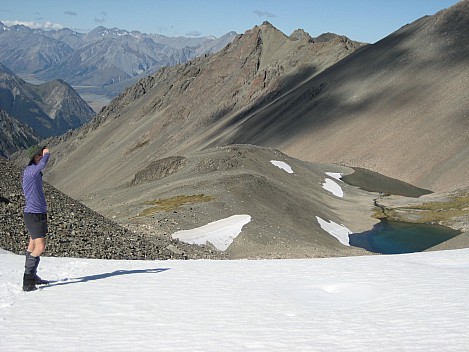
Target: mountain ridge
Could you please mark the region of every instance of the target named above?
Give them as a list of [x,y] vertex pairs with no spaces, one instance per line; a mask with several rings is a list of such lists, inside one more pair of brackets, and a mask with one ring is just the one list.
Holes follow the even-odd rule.
[[231,135],[216,133],[212,145],[236,143],[249,143],[275,147],[292,156],[304,160],[341,163],[352,166],[361,166],[423,187],[441,191],[463,187],[468,184],[464,176],[468,171],[464,160],[468,160],[468,103],[467,94],[469,83],[467,79],[469,70],[467,56],[469,38],[464,30],[469,24],[469,1],[463,1],[448,9],[443,10],[432,16],[425,17],[405,26],[374,44],[361,48],[305,82],[297,82],[298,89],[285,95],[282,99],[265,104],[243,121]]
[[[323,190],[326,172],[348,174],[352,167],[364,168],[440,193],[422,198],[421,202],[447,197],[449,191],[467,186],[468,158],[468,61],[465,54],[469,39],[464,29],[469,17],[469,0],[451,8],[409,24],[372,45],[362,45],[344,37],[327,35],[316,41],[301,30],[287,36],[268,23],[256,26],[238,37],[218,53],[197,58],[187,63],[165,68],[129,87],[97,114],[92,121],[80,129],[47,141],[53,153],[46,177],[53,185],[108,217],[148,227],[150,232],[170,234],[177,230],[197,227],[232,215],[249,214],[253,219],[243,230],[230,249],[232,256],[257,255],[256,250],[274,256],[292,249],[294,255],[342,254],[349,250],[320,228],[319,218],[342,224],[354,232],[369,230],[377,220],[371,217],[378,196],[344,185],[344,198]],[[188,203],[171,212],[147,207],[161,201],[174,202],[180,198],[205,199],[202,203]],[[295,171],[292,175],[271,165],[273,160],[288,163]]]
[[[143,73],[150,74],[164,66],[185,62],[195,57],[219,50],[234,39],[236,33],[230,32],[219,38],[211,36],[190,38],[182,37],[173,38],[155,34],[148,34],[137,31],[129,31],[117,28],[110,29],[100,26],[87,33],[81,33],[68,29],[52,30],[32,29],[22,25],[8,26],[0,24],[0,44],[4,49],[0,54],[0,61],[17,74],[26,75],[33,75],[35,79],[46,81],[61,78],[77,88],[82,93],[103,95],[112,98],[121,90],[122,83],[129,85],[134,82],[133,78]],[[112,85],[121,82],[116,86]]]
[[[326,43],[312,43],[307,38],[303,41],[289,38],[269,24],[264,24],[247,31],[218,53],[205,57],[197,58],[186,64],[163,68],[153,75],[141,80],[138,84],[128,88],[99,113],[88,125],[70,135],[74,139],[79,138],[82,142],[72,148],[88,148],[85,143],[90,143],[89,148],[98,141],[109,140],[106,144],[118,149],[120,153],[113,153],[107,161],[92,168],[103,177],[124,159],[131,161],[127,170],[121,170],[118,178],[113,179],[113,187],[132,178],[135,170],[144,168],[146,162],[167,156],[184,153],[190,150],[199,149],[209,142],[209,138],[203,135],[213,126],[234,123],[229,120],[256,106],[259,101],[269,100],[279,92],[283,85],[289,84],[283,81],[283,76],[301,77],[306,73],[313,76],[350,52],[349,43],[337,40]],[[77,155],[74,163],[84,170],[87,163],[92,163],[93,157],[82,160],[81,155],[90,155],[91,150],[74,153],[65,146],[61,150],[67,150],[67,155]],[[282,43],[278,45],[274,57],[266,58],[267,42],[278,40],[279,37]],[[66,182],[71,175],[58,177],[57,182]],[[90,190],[99,186],[88,177]],[[80,181],[83,193],[89,187]],[[302,62],[308,58],[307,65]],[[128,126],[134,126],[130,131]],[[100,150],[108,149],[102,146]],[[354,48],[361,46],[357,43]],[[72,193],[73,189],[67,186]]]
[[72,87],[62,80],[57,80],[43,83],[39,85],[29,84],[15,74],[0,62],[0,108],[11,116],[32,129],[36,134],[42,138],[46,138],[55,135],[60,135],[71,129],[77,128],[82,125],[93,117],[95,113],[75,91]]

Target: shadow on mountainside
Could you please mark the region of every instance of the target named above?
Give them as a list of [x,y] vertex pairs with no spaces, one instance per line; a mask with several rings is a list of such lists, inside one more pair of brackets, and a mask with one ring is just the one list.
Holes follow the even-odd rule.
[[[293,139],[309,130],[322,129],[338,120],[346,120],[352,117],[357,118],[375,109],[411,109],[433,94],[434,87],[456,67],[467,66],[467,55],[468,35],[458,27],[467,23],[467,17],[464,13],[469,5],[464,4],[449,11],[444,11],[437,15],[424,17],[402,28],[374,44],[363,47],[318,74],[313,67],[306,68],[298,74],[284,77],[280,90],[258,101],[248,110],[235,114],[230,123],[237,126],[236,131],[222,139],[216,137],[218,130],[214,133],[211,145],[248,143],[278,148],[276,141],[284,141],[288,138]],[[441,78],[435,78],[435,72],[441,72]]]
[[81,283],[105,279],[112,277],[133,274],[141,274],[158,273],[163,272],[169,270],[169,268],[157,268],[153,269],[147,269],[125,270],[117,270],[112,272],[81,277],[75,278],[66,279],[55,281],[51,281],[49,285],[42,287],[44,288],[60,286],[72,284]]

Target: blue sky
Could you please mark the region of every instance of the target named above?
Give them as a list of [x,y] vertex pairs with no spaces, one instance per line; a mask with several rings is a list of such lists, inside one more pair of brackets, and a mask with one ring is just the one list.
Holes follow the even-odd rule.
[[199,36],[212,35],[219,37],[231,31],[242,33],[266,20],[288,35],[298,28],[303,29],[313,36],[317,36],[325,32],[332,32],[347,36],[354,40],[372,43],[378,41],[404,25],[426,15],[431,15],[458,2],[458,0],[267,0],[177,0],[173,1],[147,0],[12,0],[0,0],[0,21],[8,25],[18,22],[26,22],[31,26],[46,28],[61,28],[66,27],[81,32],[87,32],[96,27],[100,26],[173,36]]

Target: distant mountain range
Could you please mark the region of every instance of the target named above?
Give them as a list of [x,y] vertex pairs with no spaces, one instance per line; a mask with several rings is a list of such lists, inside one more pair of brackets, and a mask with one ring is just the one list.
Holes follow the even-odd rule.
[[22,25],[6,26],[0,22],[0,62],[19,75],[29,75],[35,79],[45,81],[61,79],[82,92],[105,95],[111,98],[117,95],[127,86],[163,67],[183,63],[196,57],[218,51],[234,39],[237,33],[231,32],[219,38],[211,36],[194,38],[178,37],[173,38],[155,34],[147,34],[136,31],[129,31],[113,28],[98,27],[87,33],[79,33],[69,29],[53,30],[32,29]]
[[[85,103],[84,98],[97,111],[127,87],[163,67],[186,62],[197,56],[209,54],[218,51],[234,39],[237,33],[231,32],[220,38],[216,38],[212,36],[195,38],[177,37],[173,38],[154,34],[147,34],[136,31],[131,32],[115,28],[111,29],[99,27],[87,33],[79,33],[69,29],[53,30],[32,29],[22,25],[7,26],[0,22],[0,109],[6,113],[2,115],[3,128],[0,154],[7,156],[17,150],[28,146],[28,142],[61,134],[71,129],[79,127],[91,119],[94,114],[91,107]],[[21,135],[28,136],[32,132],[34,136],[23,139],[13,138],[20,129]],[[17,119],[16,123],[11,122],[10,118]],[[29,126],[30,130],[20,126]]]

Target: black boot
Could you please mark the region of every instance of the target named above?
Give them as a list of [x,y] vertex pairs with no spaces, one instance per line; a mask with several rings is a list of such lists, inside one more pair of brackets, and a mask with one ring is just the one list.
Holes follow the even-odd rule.
[[25,273],[23,277],[23,291],[27,292],[34,291],[37,289],[35,282],[34,275],[32,274],[27,274]]
[[49,281],[41,279],[37,274],[37,269],[40,262],[40,257],[33,257],[29,251],[26,251],[25,273],[29,274],[30,273],[33,275],[34,279],[36,285],[45,285],[49,284]]
[[39,263],[40,258],[39,257],[35,257],[31,255],[31,252],[27,251],[26,253],[25,270],[23,280],[23,291],[33,291],[37,289],[35,285],[36,285],[35,279],[37,267]]
[[37,274],[34,274],[34,280],[36,285],[48,285],[50,282],[48,280],[44,280],[40,278]]

